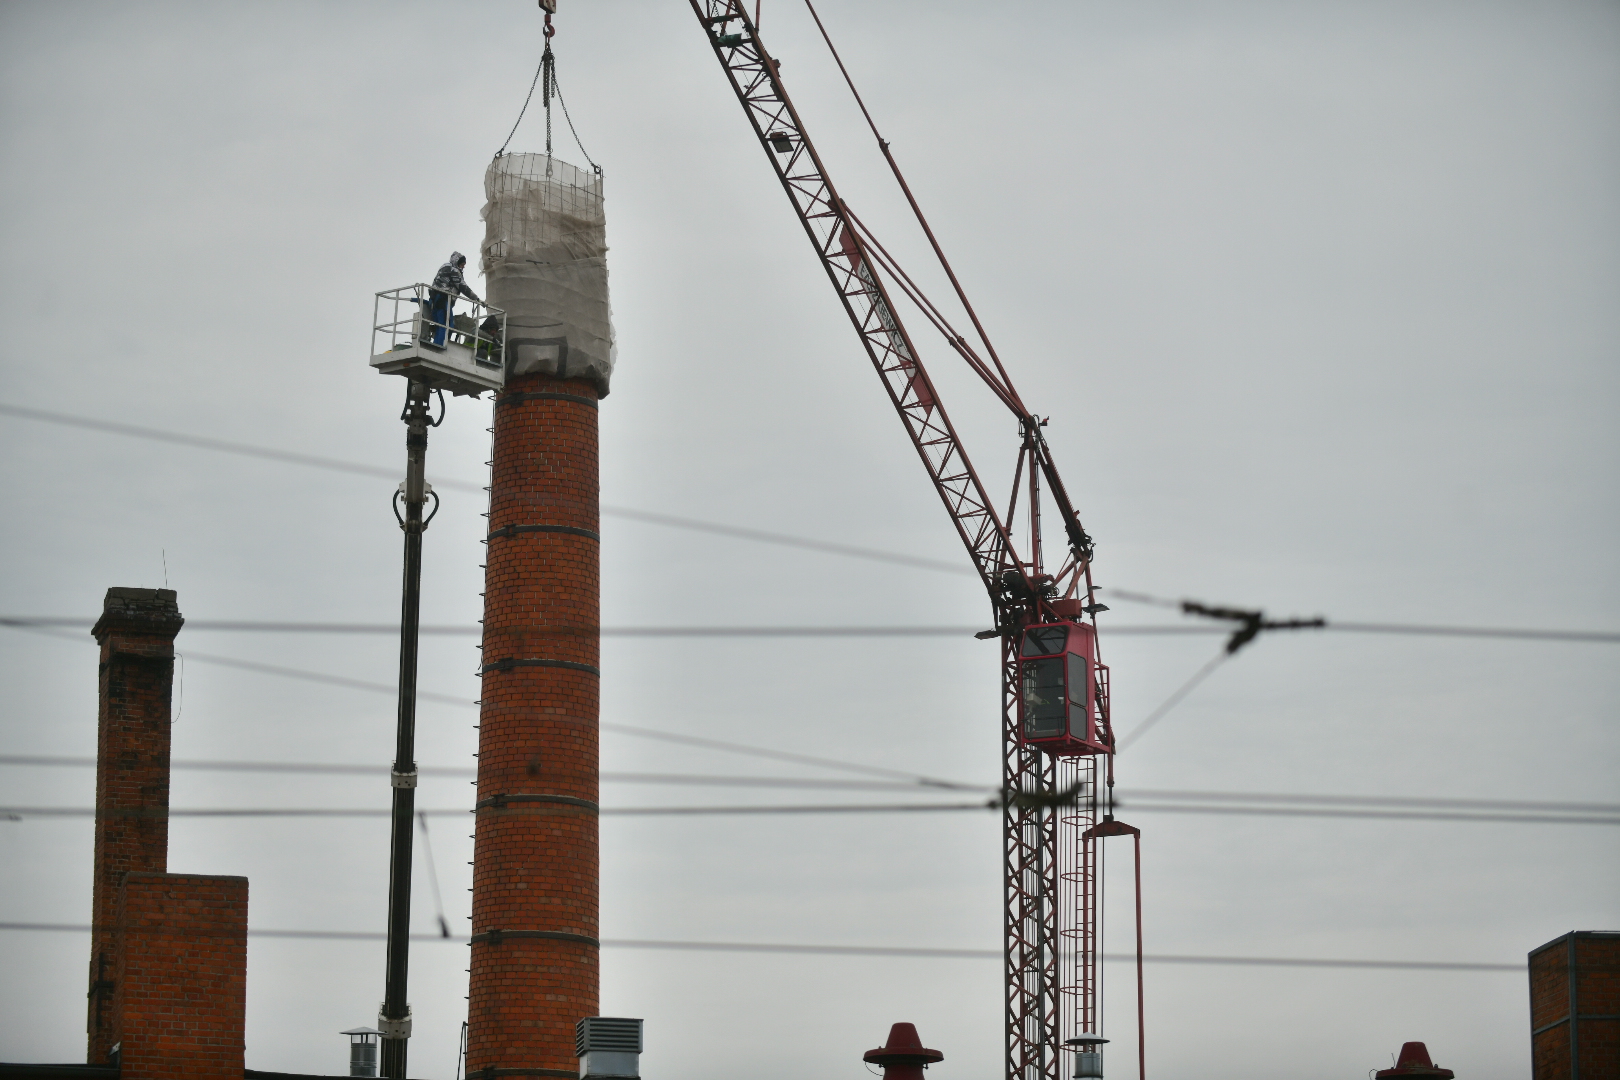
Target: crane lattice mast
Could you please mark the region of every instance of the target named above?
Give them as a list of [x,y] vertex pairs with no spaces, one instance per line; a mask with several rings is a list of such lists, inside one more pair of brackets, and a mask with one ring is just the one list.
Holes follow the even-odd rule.
[[[956,331],[840,198],[742,0],[689,0],[987,591],[1000,644],[1003,751],[1006,1076],[1011,1080],[1063,1080],[1059,1047],[1093,1053],[1101,1025],[1098,910],[1101,836],[1136,832],[1102,811],[1102,778],[1111,791],[1113,735],[1109,720],[1107,668],[1096,661],[1094,586],[1091,579],[1092,540],[1080,524],[1041,430],[1045,422],[1025,408],[935,242],[934,246],[983,344],[988,362]],[[1018,420],[1021,440],[1006,517],[1002,517],[962,444],[891,296],[897,290],[907,297]],[[1064,739],[1032,743],[1031,702],[1043,700],[1037,683],[1054,664],[1075,663],[1077,650],[1085,658],[1083,720],[1074,720],[1076,667],[1070,666],[1058,708],[1064,715]],[[1046,573],[1040,540],[1043,493],[1060,519],[1069,548],[1056,573]],[[1030,661],[1032,634],[1042,629],[1068,634],[1070,654]],[[1026,550],[1015,544],[1015,528],[1022,519]],[[886,141],[878,143],[905,188]],[[1076,1063],[1101,1073],[1095,1055]],[[1078,739],[1067,737],[1074,723],[1086,733]]]

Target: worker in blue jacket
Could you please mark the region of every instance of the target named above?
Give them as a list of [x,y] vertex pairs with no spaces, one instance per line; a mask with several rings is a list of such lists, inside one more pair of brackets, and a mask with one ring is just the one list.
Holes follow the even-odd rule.
[[424,327],[423,344],[442,349],[445,344],[447,329],[451,324],[454,300],[459,294],[475,302],[481,302],[479,297],[465,284],[464,271],[467,261],[465,256],[457,251],[440,267],[432,283],[426,308],[428,326]]

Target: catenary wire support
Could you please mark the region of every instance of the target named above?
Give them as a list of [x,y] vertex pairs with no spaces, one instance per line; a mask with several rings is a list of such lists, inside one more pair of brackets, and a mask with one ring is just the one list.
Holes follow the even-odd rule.
[[392,772],[392,821],[386,961],[385,995],[380,1009],[378,1027],[382,1030],[380,1076],[405,1080],[411,1014],[407,996],[412,872],[412,849],[417,771],[414,753],[416,691],[419,637],[422,536],[429,520],[422,515],[430,492],[424,476],[429,427],[443,421],[442,400],[439,422],[431,418],[430,390],[425,382],[410,380],[402,419],[406,426],[407,469],[405,481],[395,496],[395,512],[404,533],[404,546],[396,746]]

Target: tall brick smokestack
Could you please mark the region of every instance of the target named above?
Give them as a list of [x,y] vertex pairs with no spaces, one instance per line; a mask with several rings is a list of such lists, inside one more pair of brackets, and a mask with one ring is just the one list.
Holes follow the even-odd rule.
[[495,405],[492,491],[487,561],[473,896],[467,1068],[546,1070],[532,1075],[577,1076],[574,1024],[598,1013],[598,625],[599,605],[597,394],[593,381],[536,374],[511,379]]
[[91,631],[100,645],[97,767],[92,929],[87,1022],[89,1063],[104,1062],[118,1038],[112,1012],[117,936],[116,931],[119,890],[127,872],[163,874],[167,868],[171,702],[175,638],[183,624],[174,590],[110,588],[105,596],[103,613]]
[[495,402],[484,624],[467,1056],[469,1075],[578,1076],[574,1025],[599,1011],[598,710],[599,536],[597,403],[606,395],[615,360],[609,311],[601,176],[538,153],[497,156],[486,172],[485,238],[481,251],[490,302],[506,312],[506,385]]

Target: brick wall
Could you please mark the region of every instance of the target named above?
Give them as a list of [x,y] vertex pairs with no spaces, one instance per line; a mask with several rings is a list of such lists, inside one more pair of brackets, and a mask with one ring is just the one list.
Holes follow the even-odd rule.
[[1533,1080],[1603,1080],[1620,1076],[1620,932],[1587,932],[1570,933],[1531,952],[1529,959],[1530,1016],[1532,1035]]
[[491,511],[487,561],[474,866],[467,1069],[523,1069],[527,1075],[578,1076],[573,1040],[575,1022],[598,1012],[598,715],[599,529],[596,389],[590,381],[535,375],[511,379],[495,405]]
[[138,873],[127,873],[118,897],[119,944],[111,1012],[112,1025],[120,1036],[120,1080],[240,1080],[244,1070],[244,1027],[246,984],[248,881],[244,877]]
[[172,590],[110,588],[104,600],[104,611],[92,631],[100,645],[97,768],[92,927],[87,1026],[89,1063],[104,1062],[118,1035],[110,1021],[115,914],[119,888],[126,872],[162,873],[167,867],[171,700],[174,638],[184,623]]

